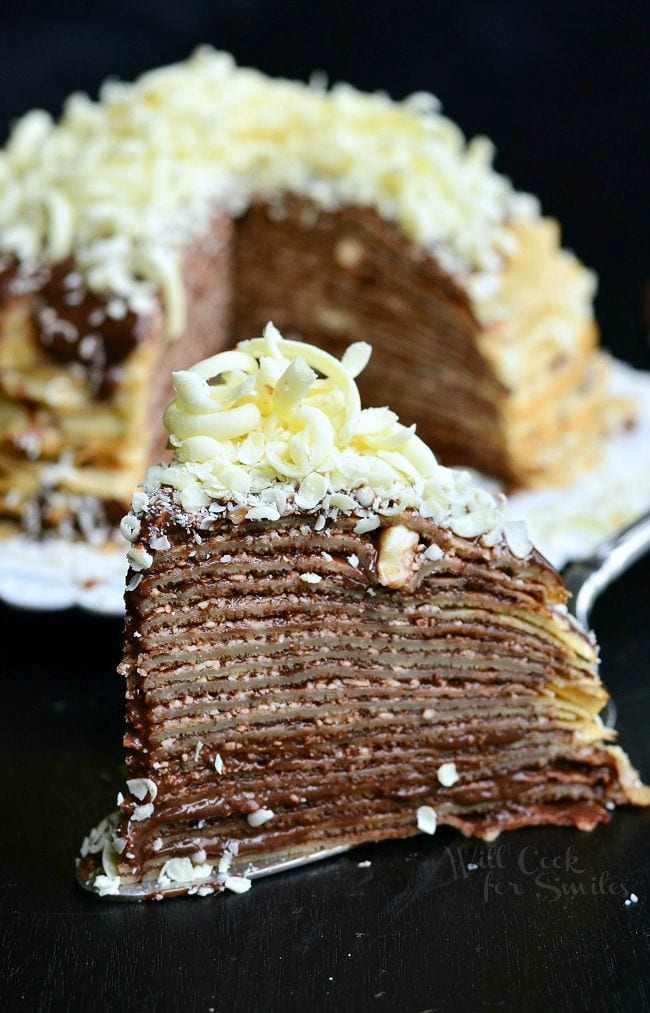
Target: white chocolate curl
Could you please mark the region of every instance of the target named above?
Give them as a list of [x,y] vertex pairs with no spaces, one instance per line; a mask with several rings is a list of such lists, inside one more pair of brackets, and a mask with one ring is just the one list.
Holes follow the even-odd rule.
[[[467,473],[440,466],[429,448],[387,408],[363,408],[354,377],[370,358],[371,346],[361,342],[351,346],[341,361],[311,344],[285,340],[270,322],[261,337],[239,343],[235,350],[218,354],[172,376],[176,397],[165,412],[164,423],[177,456],[172,464],[150,468],[148,484],[172,486],[182,507],[191,513],[216,502],[246,506],[249,518],[274,520],[288,511],[340,511],[362,517],[357,523],[375,528],[380,524],[377,515],[393,516],[411,508],[466,537],[494,538],[502,526],[502,503],[476,487]],[[391,570],[384,581],[390,586],[396,578]],[[397,527],[387,537],[396,537],[403,529]]]

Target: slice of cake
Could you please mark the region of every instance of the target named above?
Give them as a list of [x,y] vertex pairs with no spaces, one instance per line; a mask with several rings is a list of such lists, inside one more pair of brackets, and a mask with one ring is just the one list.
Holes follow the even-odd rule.
[[284,340],[271,324],[264,335],[173,375],[176,397],[164,416],[176,460],[151,470],[121,528],[131,542],[123,662],[127,703],[126,760],[129,774],[118,814],[100,825],[84,843],[78,877],[103,895],[145,896],[247,889],[254,873],[371,841],[401,837],[447,824],[489,840],[501,831],[538,823],[593,829],[620,803],[649,804],[650,795],[598,716],[608,697],[598,677],[596,643],[567,614],[562,579],[531,546],[522,523],[502,524],[502,504],[474,486],[468,474],[441,467],[425,444],[387,408],[362,409],[355,378],[369,359],[369,345],[353,344],[340,361],[314,346]]
[[416,419],[421,432],[445,462],[469,464],[518,485],[563,482],[597,456],[606,362],[597,351],[592,306],[594,276],[559,245],[559,228],[491,168],[492,148],[485,138],[466,143],[457,128],[440,114],[434,97],[420,94],[398,103],[341,85],[327,91],[237,68],[228,56],[203,48],[187,62],[146,74],[134,84],[108,83],[97,102],[74,94],[57,124],[39,110],[18,121],[0,157],[0,518],[28,518],[34,527],[120,512],[149,460],[159,460],[157,419],[171,394],[170,371],[224,348],[227,335],[235,339],[258,332],[268,319],[339,354],[358,332],[371,335],[376,357],[364,379],[363,397]]

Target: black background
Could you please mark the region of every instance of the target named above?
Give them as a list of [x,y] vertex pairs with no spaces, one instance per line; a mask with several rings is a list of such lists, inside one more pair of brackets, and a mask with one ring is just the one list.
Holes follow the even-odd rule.
[[165,2],[161,0],[117,0],[111,4],[6,2],[0,4],[0,130],[27,109],[38,105],[57,113],[69,92],[83,89],[94,95],[106,76],[131,78],[151,66],[184,58],[203,41],[234,53],[239,62],[279,75],[306,79],[314,69],[325,70],[332,81],[346,80],[363,89],[385,89],[397,98],[416,90],[431,90],[467,135],[487,134],[498,147],[497,167],[523,189],[539,195],[545,211],[561,219],[567,245],[600,274],[598,309],[606,345],[638,365],[648,366],[647,344],[642,341],[644,286],[650,281],[648,172],[650,157],[648,42],[650,35],[650,4],[625,0],[445,0],[386,2],[379,0],[229,0]]
[[[565,831],[523,831],[507,836],[499,854],[444,829],[435,838],[369,848],[307,871],[259,882],[248,895],[138,907],[99,903],[75,890],[71,864],[82,835],[110,809],[120,781],[121,684],[113,672],[119,649],[121,623],[72,612],[45,617],[0,607],[0,789],[3,809],[0,824],[0,1001],[6,1009],[98,1010],[299,1010],[650,1009],[650,816],[628,811],[591,836]],[[544,208],[563,222],[566,243],[600,274],[598,312],[606,345],[639,366],[649,366],[642,305],[648,270],[648,4],[621,2],[512,2],[292,3],[263,0],[171,4],[144,0],[106,4],[0,4],[0,134],[13,118],[36,104],[57,111],[69,91],[95,89],[107,75],[131,77],[150,66],[182,58],[200,42],[209,42],[271,73],[305,78],[315,67],[366,89],[384,88],[396,97],[421,89],[433,91],[467,134],[485,133],[497,143],[499,169],[541,197]],[[650,780],[647,595],[650,561],[645,560],[606,594],[593,617],[603,650],[603,674],[619,704],[621,740]],[[588,895],[558,899],[518,866],[524,847],[538,848],[536,859],[564,857],[573,845],[578,865],[543,882],[579,886]],[[496,863],[497,868],[454,874],[460,855],[464,862]],[[640,904],[625,908],[623,892],[636,891]]]

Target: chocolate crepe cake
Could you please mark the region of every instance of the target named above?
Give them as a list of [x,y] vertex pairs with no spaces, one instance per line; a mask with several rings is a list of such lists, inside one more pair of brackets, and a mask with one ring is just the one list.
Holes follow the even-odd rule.
[[251,875],[293,860],[448,825],[490,841],[503,830],[543,823],[591,830],[620,803],[649,804],[650,795],[598,716],[608,697],[597,675],[597,648],[592,638],[567,615],[561,578],[530,544],[523,524],[502,522],[503,503],[475,487],[468,474],[440,466],[427,446],[387,408],[362,409],[355,377],[368,361],[369,345],[354,344],[340,361],[313,346],[283,339],[271,324],[264,335],[173,375],[176,397],[164,416],[176,460],[152,469],[121,526],[131,545],[123,662],[127,704],[126,759],[129,776],[116,813],[84,840],[78,877],[101,894],[144,896],[248,889]]
[[270,79],[255,71],[237,68],[229,56],[203,48],[185,63],[147,73],[134,84],[107,83],[97,103],[78,93],[69,99],[59,123],[37,109],[18,121],[0,158],[0,518],[94,529],[103,514],[118,517],[149,460],[159,459],[157,420],[170,395],[169,373],[260,329],[271,318],[288,334],[302,335],[339,355],[359,332],[372,336],[376,356],[364,379],[363,392],[371,404],[387,403],[415,421],[443,461],[471,465],[518,485],[562,483],[596,457],[604,406],[605,359],[597,352],[592,306],[594,277],[559,244],[559,228],[491,167],[492,147],[483,137],[467,143],[430,95],[418,94],[398,103],[341,85],[331,89]]

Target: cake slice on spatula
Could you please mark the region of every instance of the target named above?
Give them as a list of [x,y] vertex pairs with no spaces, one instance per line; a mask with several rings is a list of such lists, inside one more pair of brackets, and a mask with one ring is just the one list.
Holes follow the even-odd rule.
[[426,445],[387,408],[362,409],[355,378],[369,359],[369,345],[353,344],[340,362],[315,346],[284,340],[271,324],[262,336],[173,375],[176,397],[164,416],[175,461],[152,468],[121,528],[131,541],[123,672],[127,702],[126,756],[129,775],[117,812],[83,841],[79,880],[102,895],[135,898],[248,889],[251,878],[367,842],[433,831],[442,823],[490,840],[503,830],[543,823],[593,829],[619,803],[650,804],[650,795],[598,716],[608,697],[597,675],[597,648],[591,637],[567,615],[561,578],[530,544],[523,524],[503,524],[503,504],[475,486],[467,473],[441,467]]

